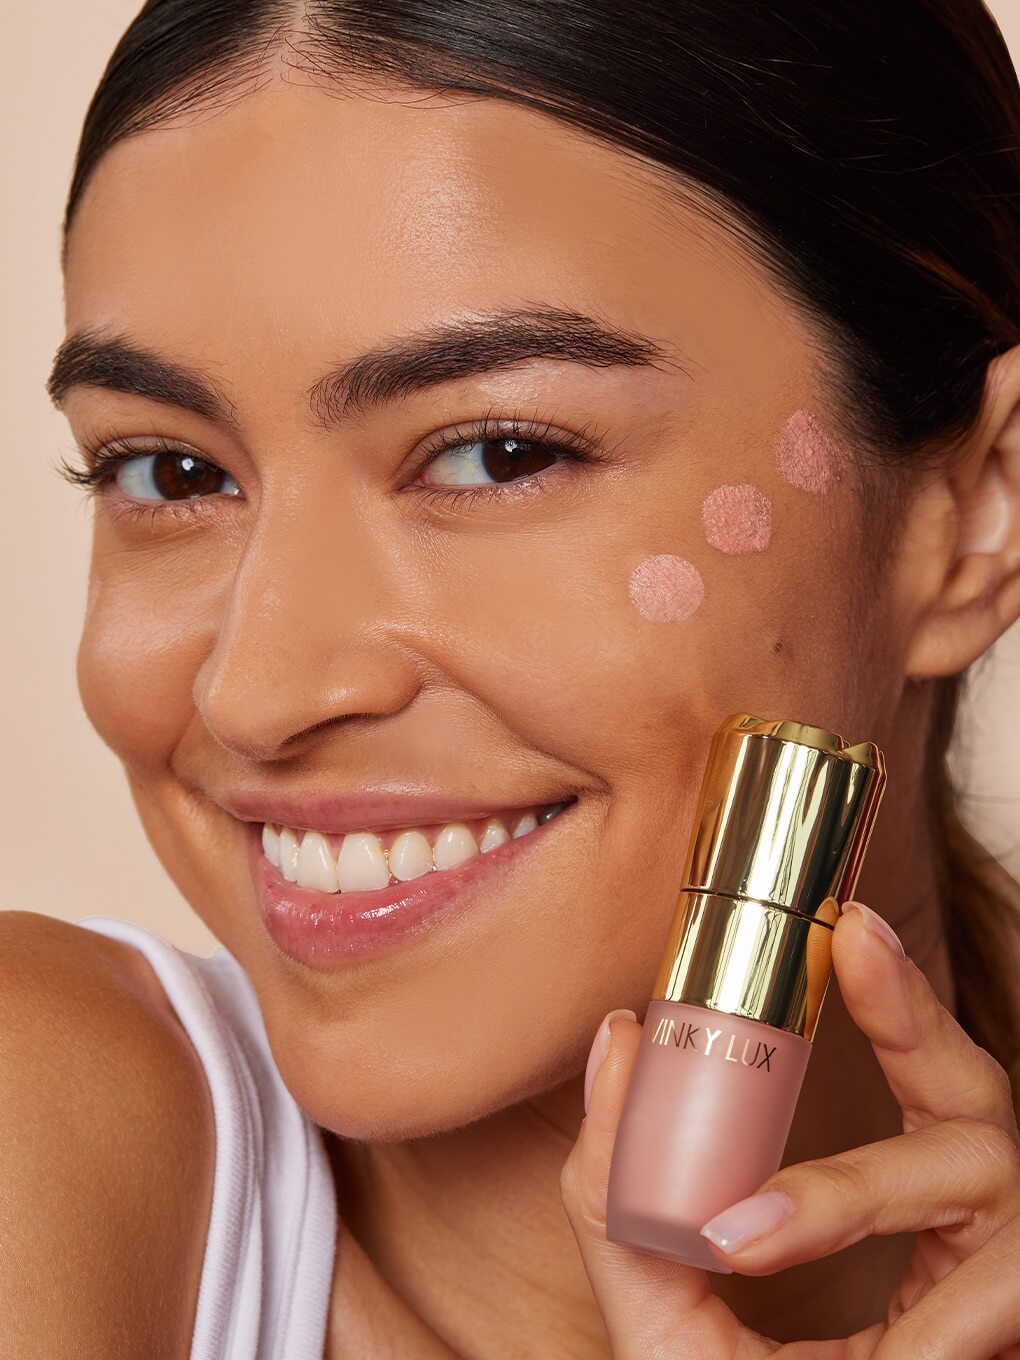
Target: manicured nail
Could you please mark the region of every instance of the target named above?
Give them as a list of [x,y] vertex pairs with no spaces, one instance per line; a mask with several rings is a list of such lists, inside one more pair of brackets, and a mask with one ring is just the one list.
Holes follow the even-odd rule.
[[611,1038],[610,1031],[610,1023],[614,1018],[627,1017],[636,1021],[635,1011],[628,1009],[615,1009],[605,1016],[595,1036],[589,1056],[586,1070],[584,1090],[584,1108],[587,1115],[590,1102],[591,1093],[595,1078],[609,1050]]
[[865,924],[870,931],[878,937],[900,958],[905,958],[905,952],[902,944],[898,936],[886,920],[864,904],[856,901],[849,901],[843,904],[842,910],[844,914],[849,910],[855,910],[860,913]]
[[794,1206],[790,1197],[780,1190],[770,1190],[747,1198],[730,1207],[714,1217],[700,1229],[700,1233],[728,1253],[738,1250],[748,1243],[773,1231],[789,1216]]

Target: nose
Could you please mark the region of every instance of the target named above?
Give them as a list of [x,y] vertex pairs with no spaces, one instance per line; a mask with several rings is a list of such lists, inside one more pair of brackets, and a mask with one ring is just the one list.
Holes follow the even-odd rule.
[[332,515],[283,511],[259,516],[225,591],[214,643],[196,676],[193,693],[197,711],[218,744],[250,760],[269,761],[292,753],[303,735],[331,723],[396,714],[411,702],[421,686],[421,660],[390,611],[399,606],[399,566],[365,527],[344,514],[342,526]]

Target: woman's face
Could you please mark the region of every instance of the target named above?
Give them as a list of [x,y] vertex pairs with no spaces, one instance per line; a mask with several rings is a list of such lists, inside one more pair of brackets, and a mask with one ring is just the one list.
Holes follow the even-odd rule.
[[[149,131],[114,147],[97,167],[72,230],[66,285],[68,335],[89,328],[206,375],[221,412],[190,382],[76,374],[63,406],[81,446],[124,441],[137,455],[98,496],[89,601],[79,656],[79,684],[89,719],[123,762],[148,835],[183,894],[252,978],[283,1079],[316,1121],[357,1138],[396,1139],[465,1122],[577,1075],[600,1016],[613,1005],[645,1006],[668,929],[708,743],[717,724],[734,712],[792,718],[880,741],[897,703],[896,618],[872,612],[868,651],[845,639],[867,583],[863,512],[847,450],[818,450],[832,412],[806,322],[731,235],[693,208],[680,208],[637,162],[541,115],[494,100],[440,100],[389,88],[385,100],[278,85],[191,125]],[[280,950],[263,922],[255,839],[266,800],[341,800],[368,790],[439,797],[454,809],[495,810],[571,801],[565,812],[466,875],[452,910],[423,929],[356,956],[302,960]],[[410,345],[471,318],[477,336],[422,359],[388,382],[363,363],[328,391],[319,380],[371,351]],[[498,367],[496,350],[524,336],[523,310],[584,316],[542,349],[526,343]],[[212,464],[189,482],[180,457],[151,455],[154,436]],[[613,335],[587,364],[570,355],[600,325]],[[364,815],[360,830],[433,821]]]

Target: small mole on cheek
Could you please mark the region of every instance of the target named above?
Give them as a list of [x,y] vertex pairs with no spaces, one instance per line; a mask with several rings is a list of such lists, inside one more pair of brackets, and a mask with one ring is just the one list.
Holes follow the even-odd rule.
[[810,410],[800,409],[792,415],[782,431],[776,451],[777,464],[780,474],[789,485],[813,494],[824,495],[835,480],[839,480],[837,469],[838,455],[832,442]]
[[647,619],[655,621],[679,621],[690,617],[702,603],[705,591],[703,579],[694,564],[681,557],[669,554],[661,554],[645,558],[632,572],[629,583],[630,598],[640,614]]

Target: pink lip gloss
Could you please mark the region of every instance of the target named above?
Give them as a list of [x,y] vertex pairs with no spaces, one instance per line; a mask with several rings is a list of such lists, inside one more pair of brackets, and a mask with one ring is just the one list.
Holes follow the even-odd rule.
[[726,720],[713,737],[674,919],[647,1013],[614,1145],[608,1185],[607,1235],[610,1240],[718,1273],[730,1273],[712,1254],[699,1228],[718,1212],[754,1192],[780,1165],[831,970],[831,933],[843,902],[852,897],[886,780],[883,754],[869,741],[850,746],[836,733],[795,722],[738,714]]

